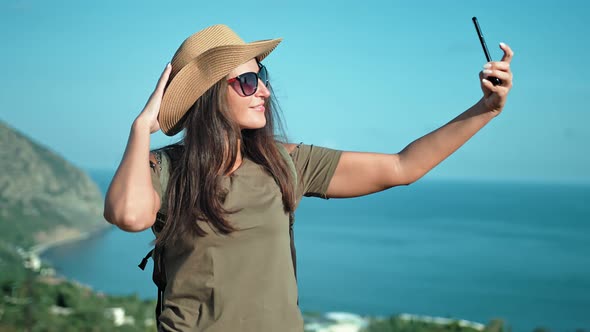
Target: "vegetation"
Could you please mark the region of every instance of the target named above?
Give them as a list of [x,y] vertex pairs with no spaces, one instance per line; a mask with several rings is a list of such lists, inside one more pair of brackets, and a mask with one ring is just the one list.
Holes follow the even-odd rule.
[[0,174],[0,331],[154,331],[154,301],[144,301],[135,296],[115,297],[94,292],[87,287],[65,280],[53,277],[52,269],[41,266],[36,252],[32,250],[35,246],[74,239],[86,233],[102,229],[107,225],[102,216],[102,196],[96,184],[84,173],[47,148],[33,141],[0,121],[0,140],[4,144],[0,154],[3,160],[10,160]]
[[[407,320],[403,320],[397,316],[392,316],[386,319],[372,319],[367,327],[362,332],[451,332],[480,332],[480,330],[469,327],[461,326],[457,320],[449,324],[436,324],[427,322]],[[490,324],[485,327],[484,332],[507,332],[511,330],[505,328],[502,320],[493,320]]]
[[[142,300],[135,296],[109,296],[95,292],[85,286],[59,278],[51,276],[44,276],[40,273],[24,267],[21,253],[0,241],[0,299],[0,332],[9,331],[127,331],[155,331],[154,309],[156,305],[155,301]],[[128,317],[125,324],[118,326],[110,313],[113,308],[122,308],[124,312],[124,317]],[[47,271],[46,266],[38,271]]]
[[36,244],[56,241],[75,237],[82,233],[95,230],[106,225],[102,216],[103,196],[96,184],[82,171],[47,148],[37,143],[0,121],[0,141],[2,141],[0,158],[11,161],[3,165],[3,170],[0,174],[0,241],[24,248],[28,248]]

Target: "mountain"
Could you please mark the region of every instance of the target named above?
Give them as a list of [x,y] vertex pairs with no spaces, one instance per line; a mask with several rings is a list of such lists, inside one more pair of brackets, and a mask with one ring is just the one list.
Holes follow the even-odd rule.
[[97,186],[88,175],[49,149],[34,141],[0,121],[0,241],[23,248],[75,238],[87,232],[106,226],[106,223],[102,217],[103,203],[102,195]]
[[54,271],[39,260],[38,251],[45,246],[79,238],[87,233],[109,226],[102,217],[103,197],[98,187],[85,173],[50,150],[0,121],[0,331],[155,331],[153,309],[156,305],[155,301],[140,300],[137,295],[111,296],[95,292],[83,285],[69,281],[55,275]]

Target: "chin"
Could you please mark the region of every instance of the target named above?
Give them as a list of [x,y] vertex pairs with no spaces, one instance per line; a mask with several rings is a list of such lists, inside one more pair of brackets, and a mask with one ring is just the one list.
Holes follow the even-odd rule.
[[265,127],[266,125],[266,119],[262,120],[264,121],[259,121],[253,122],[255,121],[240,124],[241,129],[260,129]]

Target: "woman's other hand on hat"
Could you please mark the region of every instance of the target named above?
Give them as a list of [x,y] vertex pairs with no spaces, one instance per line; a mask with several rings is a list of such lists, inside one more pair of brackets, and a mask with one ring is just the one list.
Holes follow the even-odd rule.
[[[513,85],[513,75],[511,71],[510,66],[514,53],[510,47],[506,44],[500,42],[500,48],[503,50],[504,54],[501,60],[502,61],[486,63],[479,75],[482,90],[484,95],[483,98],[483,103],[488,111],[495,113],[496,116],[501,112],[506,102],[507,96]],[[487,77],[495,77],[501,80],[501,84],[494,86]]]
[[158,116],[163,95],[165,87],[169,77],[171,70],[171,66],[169,62],[166,67],[162,73],[159,79],[155,89],[150,96],[144,108],[135,121],[146,123],[150,128],[150,133],[154,133],[161,129],[158,120]]

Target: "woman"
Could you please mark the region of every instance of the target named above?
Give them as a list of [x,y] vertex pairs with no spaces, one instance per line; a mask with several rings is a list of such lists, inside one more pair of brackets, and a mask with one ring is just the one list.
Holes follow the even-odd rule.
[[[261,62],[282,40],[276,39],[245,43],[226,26],[216,25],[205,29],[186,39],[162,74],[155,90],[133,124],[126,151],[107,193],[104,216],[107,220],[126,231],[138,232],[153,226],[158,215],[165,215],[162,229],[157,228],[157,244],[165,249],[163,256],[167,280],[158,329],[166,331],[303,331],[303,323],[297,302],[297,286],[291,256],[289,218],[302,197],[342,198],[360,196],[415,182],[457,149],[481,128],[501,112],[512,84],[512,74],[509,66],[513,53],[507,45],[501,44],[504,54],[502,61],[486,63],[480,75],[483,97],[476,104],[444,126],[413,142],[397,154],[346,152],[303,144],[286,144],[275,139],[275,105],[266,69]],[[159,130],[170,136],[184,130],[183,142],[149,154],[150,134]],[[503,84],[494,86],[487,78],[492,76],[501,79]],[[162,172],[161,164],[171,165]]]

